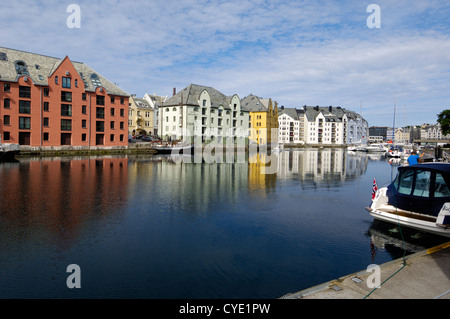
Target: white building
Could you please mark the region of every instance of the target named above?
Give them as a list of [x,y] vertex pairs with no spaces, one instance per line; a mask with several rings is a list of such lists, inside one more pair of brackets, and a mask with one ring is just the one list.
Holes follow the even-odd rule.
[[422,125],[421,131],[420,134],[420,139],[425,140],[439,140],[450,139],[450,135],[443,135],[441,127],[439,123],[435,124],[437,125]]
[[368,140],[368,123],[358,114],[340,107],[334,107],[304,106],[300,109],[281,109],[279,117],[279,143],[303,143],[313,145],[335,145],[358,144],[366,144]]
[[191,138],[201,136],[203,142],[211,141],[217,138],[221,141],[225,138],[230,137],[234,137],[244,138],[248,137],[249,117],[249,111],[241,105],[239,96],[235,94],[231,96],[227,96],[212,87],[191,84],[177,93],[174,90],[174,95],[163,102],[159,110],[159,134],[163,139],[180,140],[184,138]]
[[301,130],[303,123],[298,116],[297,109],[293,108],[285,108],[283,107],[279,109],[278,124],[278,143],[282,144],[287,143],[302,144],[305,142]]

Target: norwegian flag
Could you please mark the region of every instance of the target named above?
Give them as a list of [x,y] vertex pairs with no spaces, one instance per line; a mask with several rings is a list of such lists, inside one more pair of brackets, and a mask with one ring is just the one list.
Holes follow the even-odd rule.
[[372,193],[372,199],[373,201],[376,195],[376,193],[378,189],[375,177],[373,180]]

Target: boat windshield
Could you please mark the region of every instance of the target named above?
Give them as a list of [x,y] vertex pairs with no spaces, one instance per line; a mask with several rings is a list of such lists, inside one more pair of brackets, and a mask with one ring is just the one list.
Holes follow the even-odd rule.
[[[424,170],[403,169],[396,177],[393,183],[393,185],[399,194],[410,195],[421,197],[430,197],[431,186],[433,181],[432,171]],[[450,197],[450,192],[449,181],[440,173],[436,171],[434,181],[434,197]]]

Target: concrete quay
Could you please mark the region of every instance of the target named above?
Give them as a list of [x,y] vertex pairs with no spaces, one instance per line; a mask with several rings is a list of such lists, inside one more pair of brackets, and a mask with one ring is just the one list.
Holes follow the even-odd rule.
[[279,299],[450,299],[450,241],[441,245],[380,265],[379,266],[380,273],[379,288],[372,288],[374,281],[374,272],[365,270],[336,279],[323,284],[294,293],[288,294]]

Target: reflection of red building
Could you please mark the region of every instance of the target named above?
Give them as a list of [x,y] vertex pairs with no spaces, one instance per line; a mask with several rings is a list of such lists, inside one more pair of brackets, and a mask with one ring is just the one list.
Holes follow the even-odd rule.
[[[53,159],[31,160],[21,160],[21,164],[8,166],[0,166],[0,176],[4,176],[0,190],[0,213],[3,223],[0,228],[7,227],[24,236],[37,237],[42,233],[49,234],[62,245],[70,245],[71,240],[77,237],[85,226],[89,225],[95,228],[102,224],[120,218],[127,201],[128,159],[124,158],[94,158],[62,160]],[[28,230],[23,232],[24,227]]]
[[0,131],[2,142],[39,147],[51,147],[68,145],[89,147],[94,146],[128,146],[128,94],[83,63],[73,62],[67,57],[61,59],[15,50],[0,47]]

